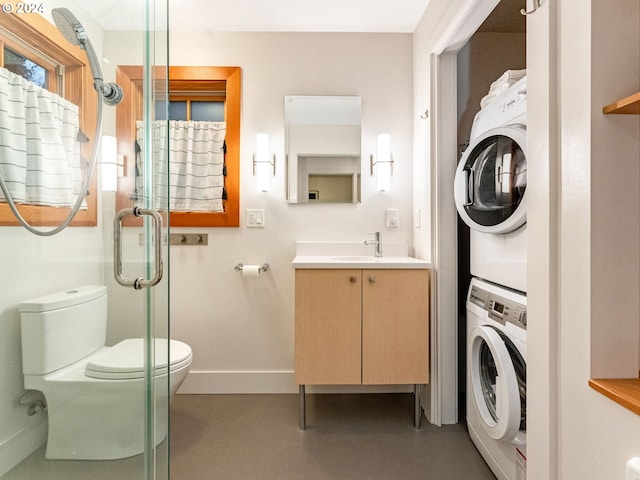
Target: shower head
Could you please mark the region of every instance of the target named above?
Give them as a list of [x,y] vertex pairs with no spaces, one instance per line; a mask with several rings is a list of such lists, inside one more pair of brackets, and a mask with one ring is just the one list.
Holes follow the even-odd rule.
[[75,16],[66,8],[54,8],[51,13],[53,20],[56,26],[66,39],[68,41],[73,45],[79,45],[88,39],[87,37],[85,29]]
[[73,45],[80,46],[85,51],[92,75],[94,79],[94,88],[102,94],[105,103],[109,105],[116,105],[123,99],[123,93],[121,88],[118,84],[104,82],[101,68],[95,52],[83,26],[70,10],[63,8],[54,8],[51,13],[54,23],[65,39]]

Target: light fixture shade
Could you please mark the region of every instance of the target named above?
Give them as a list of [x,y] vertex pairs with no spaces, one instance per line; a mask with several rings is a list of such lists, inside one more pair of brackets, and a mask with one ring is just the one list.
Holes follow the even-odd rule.
[[377,187],[378,191],[388,191],[390,188],[390,183],[392,164],[390,144],[390,134],[379,134],[377,138],[377,156],[376,165]]
[[116,137],[106,135],[101,137],[101,154],[100,171],[102,191],[109,191],[113,192],[117,191],[118,166],[117,143]]
[[256,136],[256,146],[255,169],[255,173],[257,181],[257,187],[258,191],[265,192],[269,191],[269,178],[272,165],[269,158],[269,138],[268,134],[262,133],[258,133]]

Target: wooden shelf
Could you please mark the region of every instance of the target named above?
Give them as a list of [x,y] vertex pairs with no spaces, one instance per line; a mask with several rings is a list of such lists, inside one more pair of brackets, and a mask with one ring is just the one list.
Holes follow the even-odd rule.
[[639,92],[632,95],[605,106],[603,109],[603,114],[629,114],[640,115],[640,92]]
[[639,415],[640,415],[640,378],[629,378],[627,379],[589,379],[589,385],[595,390],[613,400],[617,403]]

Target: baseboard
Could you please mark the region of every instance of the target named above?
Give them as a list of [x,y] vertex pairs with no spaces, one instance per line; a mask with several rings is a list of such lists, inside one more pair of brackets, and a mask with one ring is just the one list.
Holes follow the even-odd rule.
[[[298,386],[294,382],[294,371],[191,371],[178,391],[179,394],[271,394],[298,393]],[[306,388],[307,393],[404,393],[413,391],[413,387],[405,385],[311,385]]]
[[41,415],[40,420],[32,423],[1,443],[0,444],[0,477],[12,469],[23,461],[27,457],[47,441],[47,420],[45,415]]

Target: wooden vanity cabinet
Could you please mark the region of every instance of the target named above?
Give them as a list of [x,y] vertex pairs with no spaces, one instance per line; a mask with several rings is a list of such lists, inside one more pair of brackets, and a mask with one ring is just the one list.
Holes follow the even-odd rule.
[[329,270],[321,269],[299,270],[295,270],[295,369],[294,378],[296,384],[361,384],[361,295],[362,275],[360,270]]
[[425,384],[429,382],[429,349],[428,345],[429,313],[429,269],[295,269],[295,381],[297,385],[314,384],[377,384]]
[[381,270],[362,270],[362,384],[425,384],[429,382],[428,356],[429,348],[429,270],[385,269]]

